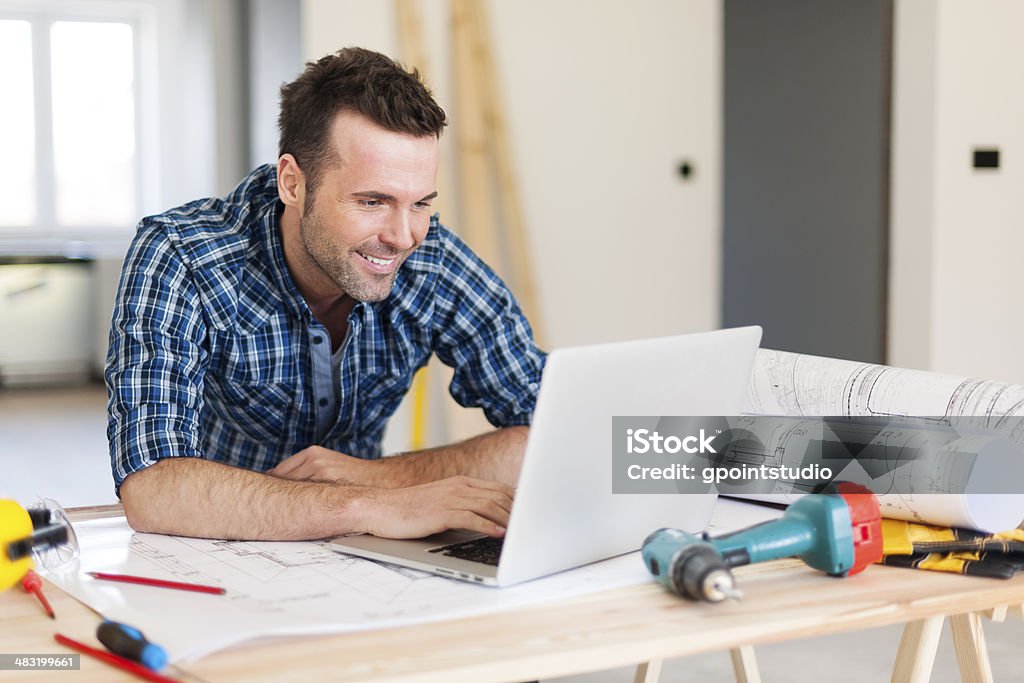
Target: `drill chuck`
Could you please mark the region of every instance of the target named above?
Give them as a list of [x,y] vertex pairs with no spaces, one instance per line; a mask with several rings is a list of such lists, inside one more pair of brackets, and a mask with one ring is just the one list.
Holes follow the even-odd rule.
[[709,545],[700,542],[690,544],[682,548],[673,560],[670,573],[673,590],[679,594],[692,599],[719,602],[727,597],[726,591],[734,590],[734,580],[728,568],[722,560],[720,555]]
[[736,598],[740,596],[729,568],[722,556],[705,540],[675,529],[661,529],[648,536],[643,545],[642,555],[649,570],[658,581],[677,594],[691,599],[719,602],[727,598]]

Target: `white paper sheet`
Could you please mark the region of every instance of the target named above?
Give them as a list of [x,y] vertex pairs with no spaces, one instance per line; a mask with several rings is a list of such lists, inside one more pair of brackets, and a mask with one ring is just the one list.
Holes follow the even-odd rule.
[[[460,582],[412,570],[342,555],[317,542],[230,542],[133,533],[122,517],[75,524],[83,552],[75,571],[47,574],[48,579],[108,618],[133,625],[167,650],[171,661],[193,660],[216,650],[256,637],[368,630],[486,613],[650,581],[640,557],[635,553],[513,587],[497,589]],[[227,595],[212,595],[97,580],[85,575],[89,571],[104,571],[226,587]]]
[[[47,572],[47,578],[106,617],[129,624],[166,649],[171,661],[190,661],[235,644],[260,637],[346,632],[377,629],[487,613],[587,594],[651,581],[638,552],[504,589],[480,586],[340,554],[317,542],[231,542],[134,533],[122,516],[74,524],[83,550],[77,566],[65,572]],[[720,500],[709,529],[715,534],[748,526],[781,514],[778,510],[734,501]],[[89,571],[103,571],[226,587],[227,595],[212,595],[98,580],[84,574]]]

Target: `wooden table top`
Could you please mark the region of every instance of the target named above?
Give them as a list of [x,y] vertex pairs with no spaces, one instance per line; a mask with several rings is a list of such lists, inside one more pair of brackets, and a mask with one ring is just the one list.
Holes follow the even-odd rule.
[[[841,579],[825,576],[792,559],[739,568],[736,573],[743,600],[712,605],[684,601],[653,583],[594,594],[573,600],[450,621],[365,632],[260,641],[216,653],[198,661],[170,667],[166,673],[186,681],[358,681],[407,682],[432,680],[457,681],[518,681],[607,669],[652,660],[902,623],[939,615],[952,615],[1006,606],[1019,611],[1024,601],[1024,576],[997,580],[873,565],[856,577]],[[44,589],[57,614],[56,622],[46,618],[35,598],[16,588],[0,595],[0,653],[67,654],[68,650],[52,640],[56,631],[92,645],[99,616],[49,582]],[[83,656],[81,670],[67,678],[76,681],[122,681],[138,679]],[[24,672],[0,671],[0,681],[27,677]]]

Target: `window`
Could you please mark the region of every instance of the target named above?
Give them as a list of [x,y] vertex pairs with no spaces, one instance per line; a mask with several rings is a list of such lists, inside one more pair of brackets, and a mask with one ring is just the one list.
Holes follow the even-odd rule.
[[31,27],[28,21],[0,21],[0,64],[5,65],[0,72],[0,92],[6,93],[4,106],[0,107],[0,149],[4,150],[8,162],[0,165],[0,187],[4,188],[5,199],[0,202],[0,226],[26,227],[36,222],[36,174]]
[[137,86],[138,54],[135,24],[131,17],[61,14],[61,3],[38,3],[39,11],[6,12],[0,2],[0,90],[5,96],[0,112],[0,146],[5,152],[4,164],[0,165],[0,183],[5,198],[0,204],[0,234],[52,236],[125,230],[136,223],[139,213],[142,166],[137,143],[140,99]]
[[136,215],[136,173],[133,33],[130,25],[122,23],[77,22],[60,21],[53,23],[50,31],[54,188],[54,206],[57,225],[124,225],[133,223]]

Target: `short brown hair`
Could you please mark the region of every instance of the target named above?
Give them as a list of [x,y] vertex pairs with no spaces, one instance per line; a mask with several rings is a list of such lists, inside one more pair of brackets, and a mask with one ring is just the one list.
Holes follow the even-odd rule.
[[313,62],[308,62],[302,74],[295,80],[281,86],[281,107],[278,122],[279,133],[279,155],[292,154],[307,177],[307,191],[312,192],[324,167],[331,162],[334,151],[329,141],[329,132],[335,116],[345,110],[359,113],[385,129],[417,136],[440,136],[446,124],[446,114],[435,101],[416,70],[408,71],[394,60],[382,54],[362,48],[346,48]]

